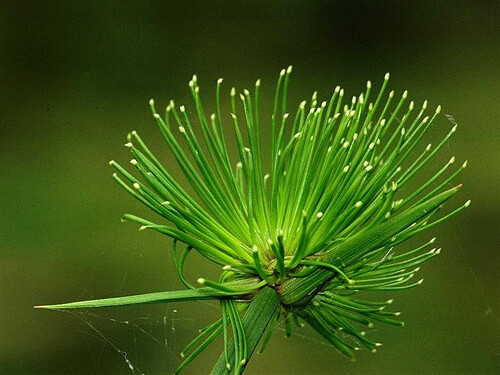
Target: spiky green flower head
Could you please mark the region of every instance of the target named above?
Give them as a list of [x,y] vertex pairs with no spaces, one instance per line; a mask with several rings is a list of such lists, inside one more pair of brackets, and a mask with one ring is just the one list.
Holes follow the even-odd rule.
[[[183,300],[220,299],[222,318],[204,329],[184,350],[179,372],[220,334],[224,335],[224,352],[212,373],[242,372],[259,340],[265,348],[275,326],[282,321],[289,336],[292,320],[299,326],[307,322],[342,354],[351,359],[359,344],[374,352],[380,344],[368,338],[363,330],[381,322],[403,326],[396,318],[400,313],[385,310],[392,300],[377,302],[362,299],[357,292],[406,290],[422,283],[413,279],[421,264],[439,254],[440,250],[433,247],[434,238],[413,249],[401,251],[400,243],[442,222],[468,206],[469,202],[447,214],[439,215],[442,205],[457,192],[460,186],[450,188],[450,183],[466,168],[466,163],[449,173],[454,157],[428,179],[422,180],[419,173],[443,147],[456,129],[455,125],[436,146],[421,143],[441,111],[440,105],[427,116],[427,100],[419,107],[407,99],[406,91],[398,98],[393,91],[387,93],[388,73],[378,93],[373,94],[370,81],[363,93],[346,101],[343,88],[336,87],[331,97],[322,102],[315,93],[295,109],[288,108],[287,95],[291,70],[291,66],[279,74],[271,118],[261,117],[259,100],[260,79],[253,90],[238,94],[233,87],[230,91],[230,114],[221,112],[222,78],[216,82],[214,113],[206,112],[195,75],[189,84],[194,102],[193,110],[170,102],[163,116],[158,113],[153,100],[150,105],[160,131],[195,194],[191,196],[150,150],[135,131],[129,134],[126,146],[131,150],[134,173],[130,173],[112,160],[115,180],[134,197],[160,216],[156,222],[125,214],[124,219],[138,223],[141,229],[151,229],[174,239],[172,251],[176,269],[187,290],[50,306],[60,308],[90,307]],[[193,250],[222,267],[219,280],[198,279],[195,286],[185,274],[185,260]],[[239,160],[233,160],[226,147],[229,142],[236,142]],[[270,147],[263,147],[262,137],[270,133]],[[234,136],[230,139],[225,122],[230,121]]]

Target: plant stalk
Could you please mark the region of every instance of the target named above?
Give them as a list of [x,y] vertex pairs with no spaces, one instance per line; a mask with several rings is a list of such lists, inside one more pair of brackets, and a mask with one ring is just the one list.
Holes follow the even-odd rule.
[[[241,372],[243,372],[266,329],[272,316],[274,316],[275,312],[279,305],[280,301],[279,296],[273,288],[269,287],[264,287],[251,302],[249,307],[242,320],[243,327],[246,333],[247,340],[248,356],[245,364],[241,367]],[[233,338],[226,347],[230,350],[225,356],[223,352],[212,370],[210,375],[227,375],[228,371],[226,367],[226,356],[230,364],[234,361],[234,351]]]

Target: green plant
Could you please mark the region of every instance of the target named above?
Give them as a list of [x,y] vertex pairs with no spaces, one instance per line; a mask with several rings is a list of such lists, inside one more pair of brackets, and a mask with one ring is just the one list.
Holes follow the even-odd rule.
[[[442,222],[468,206],[470,201],[446,215],[436,218],[444,203],[456,193],[461,185],[444,190],[466,167],[466,162],[447,178],[443,177],[454,158],[427,180],[420,182],[415,190],[398,194],[436,154],[456,130],[455,125],[436,147],[429,145],[418,152],[424,136],[433,125],[441,110],[439,106],[430,117],[425,115],[427,102],[417,111],[413,102],[408,103],[406,90],[393,109],[394,91],[386,95],[387,75],[377,96],[372,101],[371,82],[367,83],[365,92],[343,104],[344,91],[337,86],[329,101],[319,102],[316,94],[300,104],[294,116],[289,116],[286,100],[291,67],[279,74],[271,122],[262,120],[259,110],[259,79],[252,94],[246,89],[238,97],[234,88],[230,92],[231,114],[239,160],[234,167],[226,146],[220,102],[221,80],[216,83],[216,111],[207,117],[200,96],[196,75],[189,84],[194,100],[197,123],[193,122],[185,108],[170,102],[163,117],[158,114],[151,100],[151,109],[161,132],[196,196],[190,196],[148,148],[135,131],[129,134],[127,144],[133,155],[132,163],[141,178],[136,178],[114,161],[109,163],[117,170],[113,178],[130,194],[169,222],[161,225],[127,213],[123,218],[173,238],[173,260],[179,276],[187,290],[172,291],[37,307],[52,309],[69,309],[207,299],[220,300],[221,318],[203,330],[183,351],[184,362],[178,367],[178,373],[219,335],[224,336],[224,350],[212,373],[242,372],[259,342],[265,348],[276,325],[282,320],[289,336],[293,319],[299,326],[307,322],[342,354],[352,359],[358,345],[337,334],[342,330],[374,353],[380,344],[368,339],[359,327],[372,327],[374,322],[404,325],[394,318],[400,314],[385,309],[392,301],[373,302],[356,297],[357,292],[403,290],[422,284],[411,280],[421,264],[439,254],[439,249],[429,249],[435,238],[412,250],[397,254],[395,247],[412,237]],[[218,281],[198,279],[199,286],[191,285],[184,271],[186,258],[193,249],[224,268]],[[271,136],[269,154],[261,147],[261,137],[269,128]],[[186,245],[180,255],[176,249],[179,243]],[[243,109],[236,105],[239,98]],[[177,140],[184,139],[185,147]]]

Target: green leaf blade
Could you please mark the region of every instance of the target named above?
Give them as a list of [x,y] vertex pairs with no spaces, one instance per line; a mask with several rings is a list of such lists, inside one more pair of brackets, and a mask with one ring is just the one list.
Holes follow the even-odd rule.
[[[243,297],[255,291],[244,289],[232,292],[226,292],[208,287],[202,288],[184,290],[159,292],[119,297],[90,300],[67,303],[50,305],[36,306],[33,308],[54,310],[92,308],[111,307],[131,305],[159,303],[178,302],[182,301],[209,300],[233,296],[238,297]],[[255,285],[252,283],[233,282],[226,285],[240,288]]]
[[[344,267],[371,251],[379,247],[396,235],[437,208],[457,193],[461,186],[459,185],[442,193],[415,207],[406,211],[395,217],[343,242],[333,247],[326,255],[322,262],[331,264],[338,267]],[[324,283],[333,277],[334,273],[332,271],[323,269],[318,269],[306,278],[293,278],[288,280],[278,288],[282,303],[291,305],[298,304],[303,304],[309,301],[311,297],[315,295],[315,291]]]

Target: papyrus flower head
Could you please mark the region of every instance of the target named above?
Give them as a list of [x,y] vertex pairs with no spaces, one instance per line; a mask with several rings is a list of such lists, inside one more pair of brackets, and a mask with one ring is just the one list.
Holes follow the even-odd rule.
[[[367,291],[399,291],[419,285],[423,281],[413,279],[421,264],[441,252],[433,246],[434,238],[413,249],[404,249],[403,242],[445,220],[467,206],[469,202],[449,213],[440,216],[442,205],[460,188],[449,185],[465,167],[466,163],[449,173],[454,157],[427,179],[422,179],[419,174],[442,148],[456,129],[456,125],[435,145],[422,143],[437,119],[442,107],[429,111],[427,101],[420,105],[408,100],[406,91],[398,97],[393,91],[387,93],[388,73],[378,93],[373,94],[370,81],[359,96],[345,99],[344,90],[338,87],[324,101],[315,93],[296,108],[289,108],[287,98],[291,67],[280,72],[270,119],[261,116],[259,93],[261,82],[257,81],[252,91],[230,89],[230,111],[226,114],[221,105],[222,79],[217,80],[214,111],[208,112],[203,104],[196,76],[188,83],[195,103],[190,108],[170,102],[161,116],[152,100],[150,105],[162,135],[194,193],[190,195],[170,172],[171,159],[165,164],[154,155],[135,131],[130,133],[126,145],[131,150],[134,173],[129,172],[114,161],[110,163],[116,170],[114,177],[121,186],[160,217],[153,221],[126,214],[123,218],[139,223],[141,229],[151,229],[174,239],[172,252],[176,269],[187,290],[75,303],[54,306],[60,308],[88,307],[194,299],[220,299],[222,318],[204,330],[182,353],[187,356],[179,371],[220,334],[224,335],[224,354],[219,361],[224,371],[241,372],[261,337],[265,348],[275,326],[283,321],[289,335],[292,320],[300,326],[307,322],[340,352],[350,358],[363,346],[374,352],[381,345],[364,332],[380,322],[399,325],[398,314],[385,309],[393,301],[370,302]],[[194,285],[184,267],[186,258],[192,250],[223,267],[218,281],[195,276],[199,285]],[[228,142],[236,142],[236,159],[228,150]]]

